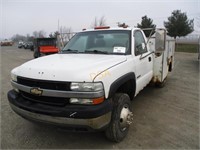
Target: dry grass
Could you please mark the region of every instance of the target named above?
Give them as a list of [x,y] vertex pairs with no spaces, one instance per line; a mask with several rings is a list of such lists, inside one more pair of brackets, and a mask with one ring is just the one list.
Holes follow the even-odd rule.
[[198,53],[199,47],[199,45],[197,44],[186,44],[176,43],[176,47],[175,51],[178,52],[183,52],[194,53]]

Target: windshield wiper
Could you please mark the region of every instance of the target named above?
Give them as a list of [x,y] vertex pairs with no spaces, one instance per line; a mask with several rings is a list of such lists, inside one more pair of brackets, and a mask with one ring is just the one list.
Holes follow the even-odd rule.
[[94,53],[103,54],[107,54],[109,53],[105,51],[93,50],[85,50],[86,53]]
[[68,50],[62,50],[62,53],[79,53],[78,50],[66,49]]

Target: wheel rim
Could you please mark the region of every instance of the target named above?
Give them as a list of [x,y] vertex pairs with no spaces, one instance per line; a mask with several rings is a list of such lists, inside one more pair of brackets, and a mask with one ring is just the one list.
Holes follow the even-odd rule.
[[123,106],[121,110],[120,117],[120,121],[119,119],[120,124],[120,128],[123,132],[124,131],[129,127],[133,120],[133,114],[130,110],[127,104]]

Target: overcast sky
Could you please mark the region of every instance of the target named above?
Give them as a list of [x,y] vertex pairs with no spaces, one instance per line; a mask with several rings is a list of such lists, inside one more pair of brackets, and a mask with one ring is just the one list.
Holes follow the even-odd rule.
[[183,12],[186,12],[189,19],[195,19],[195,30],[200,32],[200,0],[0,0],[1,18],[1,33],[0,38],[9,38],[16,34],[20,34],[24,35],[28,34],[32,35],[33,31],[45,30],[47,36],[58,29],[58,19],[60,26],[71,27],[74,32],[79,31],[85,28],[89,28],[96,17],[100,19],[103,15],[105,18],[106,24],[110,26],[117,26],[117,22],[125,23],[132,27],[136,26],[137,24],[141,22],[141,17],[145,15],[150,18],[153,19],[153,23],[157,25],[157,27],[163,27],[163,21],[167,21],[167,18],[171,15],[171,11],[179,9]]

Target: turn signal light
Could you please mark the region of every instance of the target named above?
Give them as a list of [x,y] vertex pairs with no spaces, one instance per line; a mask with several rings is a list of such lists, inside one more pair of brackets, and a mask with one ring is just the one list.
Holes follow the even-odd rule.
[[100,97],[100,98],[93,99],[93,103],[94,105],[102,103],[104,101],[104,97]]

